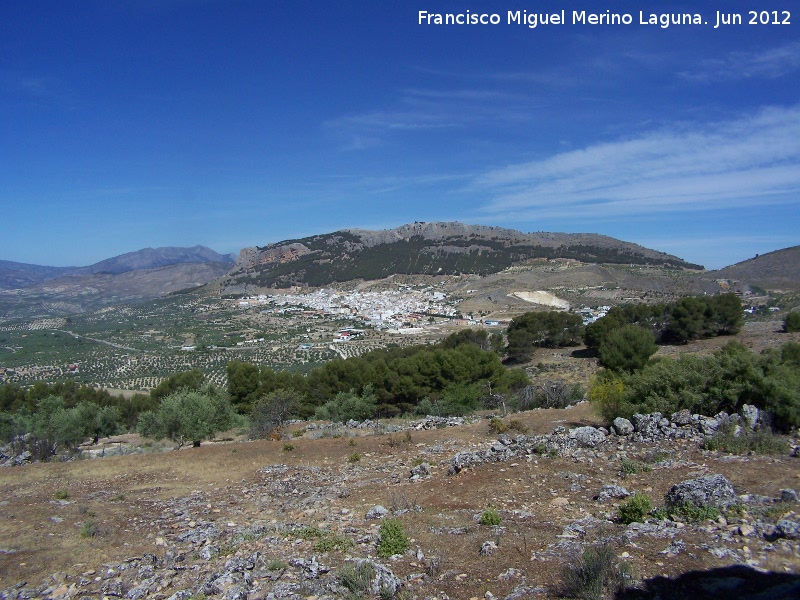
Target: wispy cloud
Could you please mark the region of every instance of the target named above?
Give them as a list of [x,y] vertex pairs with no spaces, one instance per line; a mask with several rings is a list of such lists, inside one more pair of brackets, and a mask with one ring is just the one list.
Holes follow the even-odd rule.
[[572,218],[628,216],[658,212],[689,211],[740,206],[752,206],[784,201],[787,194],[800,192],[800,105],[789,108],[772,108],[731,121],[700,125],[685,124],[627,139],[599,144],[538,160],[491,171],[477,178],[470,187],[475,191],[490,195],[492,199],[483,209],[485,214],[503,218]]
[[393,134],[453,130],[463,128],[480,121],[506,122],[530,117],[530,99],[524,95],[489,89],[438,89],[410,88],[402,91],[393,105],[386,108],[337,117],[323,123],[323,128],[342,139],[345,148],[351,150],[363,150],[379,145]]
[[776,79],[800,69],[800,42],[796,41],[757,52],[733,51],[721,58],[701,60],[696,70],[680,72],[680,76],[688,80],[710,83],[748,79]]

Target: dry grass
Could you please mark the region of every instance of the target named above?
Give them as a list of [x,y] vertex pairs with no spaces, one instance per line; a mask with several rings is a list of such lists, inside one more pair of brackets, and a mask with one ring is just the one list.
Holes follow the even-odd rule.
[[[417,559],[413,552],[390,566],[400,578],[413,573],[428,573],[431,582],[421,588],[422,598],[442,591],[452,598],[482,597],[487,590],[502,598],[522,580],[557,591],[563,567],[571,558],[555,548],[564,527],[589,515],[609,520],[604,535],[619,535],[624,527],[611,521],[621,503],[599,504],[592,499],[603,484],[618,484],[647,495],[659,506],[671,484],[702,474],[723,473],[739,492],[775,497],[781,488],[800,488],[800,459],[784,456],[731,457],[702,451],[698,444],[676,441],[668,457],[675,463],[621,476],[616,445],[605,446],[589,463],[561,457],[539,456],[512,462],[483,465],[446,477],[449,461],[457,451],[487,447],[495,438],[485,419],[467,427],[413,432],[411,442],[396,434],[403,443],[389,444],[387,436],[361,431],[355,439],[360,461],[347,461],[354,452],[353,437],[312,439],[310,434],[293,439],[294,450],[286,452],[282,440],[211,444],[176,451],[0,469],[0,550],[0,590],[23,580],[35,586],[55,572],[82,573],[147,552],[164,554],[159,538],[169,538],[177,525],[170,509],[172,502],[202,491],[204,519],[215,521],[221,529],[262,521],[295,523],[328,531],[343,531],[347,526],[377,533],[377,523],[364,521],[365,512],[373,505],[422,507],[398,516],[415,549],[421,549],[425,558]],[[638,536],[634,545],[621,546],[634,578],[647,578],[730,564],[704,550],[667,557],[662,553],[670,540]],[[265,466],[282,464],[294,468],[317,467],[342,489],[312,508],[296,505],[292,498],[266,498],[265,489],[274,482],[259,471]],[[564,410],[536,410],[512,416],[533,435],[550,433],[557,424],[568,428],[601,422],[587,403]],[[763,566],[800,574],[800,558],[778,546]],[[412,483],[408,479],[410,469],[421,457],[431,464],[433,477]],[[679,536],[689,546],[707,543],[709,534],[688,526]],[[489,506],[501,516],[500,527],[481,527],[476,518]],[[627,444],[626,457],[639,460],[657,450],[648,445]],[[494,541],[499,548],[493,555],[481,556],[479,551],[484,541]],[[577,542],[584,545],[599,542],[600,531],[591,530]],[[345,557],[335,549],[325,562],[337,566]],[[93,535],[80,535],[88,521],[94,522]],[[353,547],[347,553],[360,557],[365,548]],[[555,498],[567,498],[568,504],[553,503]],[[497,577],[516,568],[506,579]]]

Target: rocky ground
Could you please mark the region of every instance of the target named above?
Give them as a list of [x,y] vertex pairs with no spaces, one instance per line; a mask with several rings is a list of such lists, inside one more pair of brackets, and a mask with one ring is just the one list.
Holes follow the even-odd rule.
[[[606,549],[630,571],[621,597],[694,597],[795,598],[800,596],[800,459],[794,453],[795,439],[787,439],[785,452],[776,456],[737,456],[701,450],[703,436],[716,430],[728,417],[704,418],[685,414],[645,416],[604,429],[586,403],[565,410],[537,410],[506,417],[510,430],[498,435],[485,420],[423,423],[331,428],[294,426],[284,440],[209,444],[197,449],[46,464],[29,464],[0,470],[0,598],[137,598],[182,599],[347,598],[353,588],[364,589],[363,597],[440,599],[560,597],[569,567],[578,565],[588,547]],[[659,515],[626,525],[618,520],[620,506],[635,492],[646,494],[660,507],[689,502],[719,507],[718,518],[695,520],[688,514]],[[411,541],[407,552],[388,558],[378,557],[379,527],[388,518],[397,517]],[[490,508],[498,512],[499,525],[481,525],[481,515]],[[354,583],[353,573],[366,573],[365,581]]]

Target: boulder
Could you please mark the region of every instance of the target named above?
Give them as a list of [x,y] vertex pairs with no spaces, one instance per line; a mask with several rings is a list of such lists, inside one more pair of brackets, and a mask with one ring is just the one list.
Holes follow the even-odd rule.
[[602,432],[595,428],[590,426],[581,427],[570,430],[569,435],[570,439],[575,439],[578,444],[585,447],[594,447],[604,442],[606,437]]
[[662,417],[662,413],[653,413],[645,415],[636,413],[638,414],[633,414],[632,421],[635,431],[645,437],[651,437],[656,436],[659,432],[659,423]]
[[668,492],[665,498],[666,505],[670,507],[678,507],[686,505],[701,507],[727,508],[739,501],[731,483],[723,475],[716,474],[685,481],[673,486]]
[[375,505],[366,512],[365,519],[369,520],[383,519],[389,512],[386,508],[381,505]]
[[416,466],[411,469],[411,475],[410,477],[412,480],[416,480],[432,476],[431,475],[431,469],[429,463],[424,462]]
[[493,541],[485,541],[482,545],[480,551],[480,556],[488,556],[492,555],[496,552],[498,548],[497,544]]
[[683,408],[683,410],[676,412],[671,415],[671,422],[678,426],[684,426],[692,424],[692,416],[689,410]]
[[595,498],[595,500],[601,502],[614,499],[620,499],[625,498],[631,495],[624,487],[616,485],[603,485],[601,490]]
[[617,417],[613,422],[612,426],[617,435],[622,436],[627,436],[631,434],[635,431],[634,427],[630,420],[622,417]]

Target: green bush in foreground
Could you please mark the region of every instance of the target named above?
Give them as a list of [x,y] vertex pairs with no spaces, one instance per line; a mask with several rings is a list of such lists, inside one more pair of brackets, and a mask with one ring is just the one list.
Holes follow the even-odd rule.
[[481,525],[490,526],[496,526],[501,524],[501,518],[498,512],[494,509],[491,508],[484,511],[481,515],[479,521]]
[[373,577],[375,573],[372,563],[363,560],[361,563],[346,563],[338,570],[337,575],[340,584],[349,591],[351,592],[351,597],[358,598],[362,598],[369,594]]
[[598,600],[606,594],[613,595],[624,588],[629,569],[627,564],[618,560],[613,549],[607,545],[587,548],[575,563],[565,568],[562,575],[561,596],[586,600]]
[[793,311],[788,314],[784,320],[783,325],[783,331],[788,333],[789,332],[796,332],[800,331],[800,312]]
[[645,494],[637,493],[619,507],[618,514],[619,521],[626,525],[634,522],[642,522],[647,515],[653,510],[653,505],[651,499]]
[[410,541],[404,530],[402,523],[399,519],[392,518],[383,521],[379,529],[379,534],[380,540],[377,547],[378,555],[384,558],[390,557],[396,554],[403,554],[410,546]]

